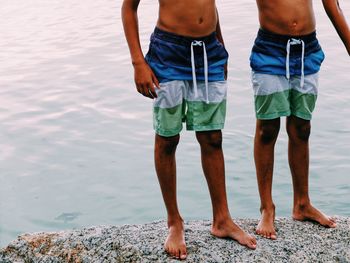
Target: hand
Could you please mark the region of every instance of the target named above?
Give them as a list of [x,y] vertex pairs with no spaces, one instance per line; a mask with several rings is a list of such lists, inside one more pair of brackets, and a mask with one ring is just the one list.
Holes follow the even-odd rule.
[[226,63],[224,66],[224,79],[227,80],[228,76],[228,66]]
[[155,91],[155,87],[159,89],[159,83],[156,77],[153,72],[149,66],[146,62],[142,62],[142,63],[134,65],[134,78],[137,90],[140,93],[144,96],[152,99],[157,98],[157,95]]

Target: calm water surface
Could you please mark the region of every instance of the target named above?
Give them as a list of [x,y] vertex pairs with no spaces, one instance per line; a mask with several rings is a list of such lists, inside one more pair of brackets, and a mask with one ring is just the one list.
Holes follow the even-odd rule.
[[[133,87],[133,73],[121,25],[120,12],[121,0],[70,0],[34,1],[3,0],[0,9],[0,199],[0,246],[4,246],[22,232],[49,231],[101,224],[143,223],[164,218],[165,212],[153,165],[153,136],[151,110],[151,101],[140,96]],[[320,1],[315,1],[318,20],[319,38],[327,57],[321,72],[319,101],[314,116],[311,143],[310,189],[313,202],[327,213],[350,216],[350,121],[350,76],[349,57],[322,9]],[[224,137],[229,204],[234,217],[258,217],[259,204],[252,152],[254,127],[255,123],[248,57],[257,29],[257,13],[254,1],[218,1],[224,38],[230,55],[228,116]],[[192,132],[183,132],[177,155],[179,204],[185,220],[211,218],[211,205],[200,164],[199,148]],[[274,194],[278,216],[290,216],[292,198],[291,179],[287,161],[287,138],[283,128],[276,147]],[[144,50],[147,50],[149,36],[154,27],[157,10],[157,0],[142,0],[140,7],[140,32]],[[350,1],[341,1],[344,12],[350,18]]]

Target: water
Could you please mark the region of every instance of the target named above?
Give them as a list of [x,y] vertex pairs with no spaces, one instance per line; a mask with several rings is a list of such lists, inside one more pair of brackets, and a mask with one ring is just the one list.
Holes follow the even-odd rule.
[[[25,1],[15,0],[3,0],[0,10],[0,88],[0,246],[4,246],[22,232],[49,231],[103,224],[143,223],[164,218],[165,212],[153,165],[153,136],[151,110],[151,101],[139,95],[134,89],[132,68],[121,25],[120,12],[121,1],[103,0],[53,0],[49,2],[42,0]],[[322,9],[320,1],[315,1],[318,20],[319,39],[328,57],[323,66],[320,81],[320,95],[314,116],[311,143],[311,176],[310,189],[313,202],[327,213],[350,216],[350,164],[349,160],[350,138],[350,126],[349,57]],[[224,37],[230,54],[228,115],[224,138],[229,203],[234,217],[258,217],[259,204],[252,152],[255,119],[248,61],[251,46],[257,30],[257,13],[254,1],[219,1],[218,6]],[[179,204],[185,220],[211,218],[210,200],[200,164],[199,148],[192,132],[183,132],[177,155],[178,161],[178,184]],[[278,216],[290,216],[292,198],[291,179],[287,161],[287,137],[283,128],[276,147],[276,160],[273,192]],[[157,1],[145,0],[140,3],[140,30],[143,49],[147,50],[149,36],[153,29],[157,13]],[[350,17],[350,2],[342,1],[342,7],[346,15]]]

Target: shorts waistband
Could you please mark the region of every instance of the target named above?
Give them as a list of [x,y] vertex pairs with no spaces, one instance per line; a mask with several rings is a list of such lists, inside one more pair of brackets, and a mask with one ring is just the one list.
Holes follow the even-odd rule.
[[216,32],[214,32],[206,36],[200,37],[192,37],[179,35],[171,32],[165,31],[156,27],[152,35],[152,37],[153,37],[169,42],[176,44],[182,45],[186,45],[190,46],[193,41],[202,41],[206,44],[208,44],[216,40]]
[[264,39],[283,44],[287,44],[288,40],[293,39],[299,39],[304,41],[305,43],[306,44],[315,40],[316,40],[316,31],[306,35],[283,35],[271,32],[267,30],[260,28],[258,32],[258,37]]

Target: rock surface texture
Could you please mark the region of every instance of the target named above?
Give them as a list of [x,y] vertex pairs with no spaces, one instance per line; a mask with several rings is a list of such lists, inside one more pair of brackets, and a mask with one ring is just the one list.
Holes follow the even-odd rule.
[[[161,221],[142,225],[104,226],[52,233],[43,233],[25,234],[20,236],[6,247],[0,250],[0,263],[17,262],[50,262],[54,263],[65,262],[165,262],[176,262],[176,260],[167,256],[163,249],[163,242],[166,238],[167,230],[165,221]],[[274,241],[257,237],[258,245],[256,250],[250,250],[231,240],[216,238],[210,235],[210,221],[192,221],[186,222],[186,240],[188,248],[188,257],[186,262],[301,262],[350,262],[350,218],[337,217],[337,229],[328,229],[310,222],[299,222],[284,218],[277,218],[276,223],[278,239]],[[236,222],[249,232],[253,234],[258,221],[249,219],[237,219]]]

